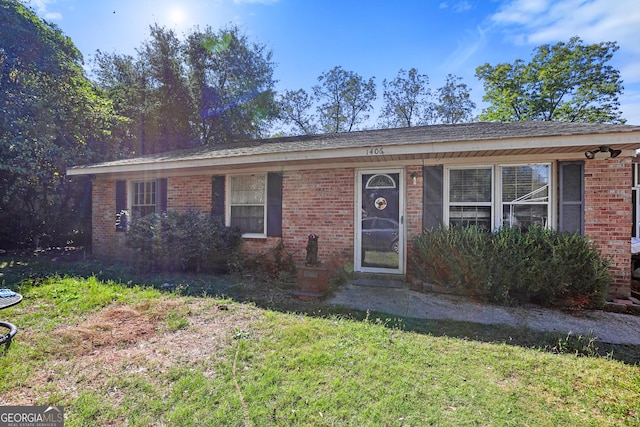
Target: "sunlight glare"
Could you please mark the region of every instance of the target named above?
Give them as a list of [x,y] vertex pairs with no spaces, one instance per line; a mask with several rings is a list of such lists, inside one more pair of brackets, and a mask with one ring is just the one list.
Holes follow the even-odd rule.
[[171,24],[173,25],[177,25],[179,26],[185,22],[186,18],[186,13],[183,7],[179,6],[174,6],[169,10],[168,15]]

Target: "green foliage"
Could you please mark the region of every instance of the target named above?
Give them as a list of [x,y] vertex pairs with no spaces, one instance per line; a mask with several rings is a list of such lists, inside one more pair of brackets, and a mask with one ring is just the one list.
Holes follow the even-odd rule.
[[137,57],[97,52],[94,70],[100,87],[113,98],[118,112],[130,120],[118,129],[119,135],[132,141],[131,150],[137,155],[262,137],[277,113],[275,104],[272,54],[263,45],[252,43],[234,26],[215,32],[208,26],[204,31],[193,29],[182,42],[173,30],[155,25],[150,28],[150,37],[139,50]]
[[317,133],[318,129],[316,124],[314,115],[310,113],[314,100],[305,90],[301,89],[296,91],[286,90],[280,95],[278,100],[279,106],[279,119],[286,125],[291,125],[292,128],[290,133],[296,135],[302,134],[307,135]]
[[[570,333],[565,336],[558,338],[556,344],[547,348],[549,351],[560,354],[573,354],[580,357],[596,357],[600,356],[602,352],[596,338],[592,336],[576,335]],[[612,352],[605,355],[608,359],[612,357]]]
[[214,32],[209,26],[203,32],[195,31],[190,34],[184,44],[184,58],[190,94],[194,108],[193,120],[196,125],[198,137],[203,144],[221,143],[262,137],[277,114],[274,92],[274,87],[272,53],[263,44],[251,43],[236,25]]
[[323,131],[327,133],[348,132],[356,130],[360,124],[368,119],[368,112],[373,109],[372,103],[376,98],[375,84],[373,76],[366,82],[363,77],[354,72],[344,70],[339,65],[331,70],[322,74],[318,78],[320,84],[313,87],[315,97],[321,103],[317,108],[320,123]]
[[[88,280],[52,278],[42,283],[21,288],[25,301],[10,309],[12,321],[22,328],[7,354],[0,358],[0,398],[5,405],[19,404],[24,395],[37,395],[39,403],[65,406],[65,426],[108,425],[195,425],[199,423],[218,426],[349,425],[464,425],[607,426],[638,425],[638,367],[605,358],[592,357],[599,344],[578,337],[559,340],[553,353],[495,341],[497,324],[486,328],[488,336],[480,341],[452,331],[453,325],[438,324],[441,329],[423,333],[406,331],[404,322],[368,314],[362,321],[338,316],[314,316],[257,308],[253,305],[224,301],[226,310],[216,309],[221,300],[163,295],[157,291]],[[136,325],[106,316],[114,310],[139,313],[158,325],[167,324],[132,340],[115,339]],[[107,338],[100,347],[82,337],[90,331],[97,338]],[[72,301],[65,301],[61,294],[78,296]],[[423,324],[432,328],[433,320]],[[185,327],[188,320],[195,327]]]
[[281,239],[276,246],[268,251],[244,258],[236,265],[236,269],[244,274],[250,274],[256,279],[268,283],[285,283],[292,284],[295,280],[297,270],[293,254],[287,250]]
[[384,102],[380,116],[380,120],[382,127],[396,128],[399,127],[408,127],[423,124],[432,113],[434,107],[431,101],[431,92],[428,86],[428,76],[425,74],[419,74],[417,69],[413,68],[408,71],[401,69],[395,79],[390,81],[383,79],[383,98]]
[[426,230],[414,240],[414,264],[425,280],[429,281],[484,300],[506,304],[533,301],[547,306],[564,298],[575,299],[592,306],[602,304],[608,284],[611,279],[608,271],[609,263],[601,258],[594,244],[585,237],[577,234],[559,233],[547,228],[532,226],[525,231],[514,227],[504,227],[492,235],[475,227],[464,228],[455,227]]
[[87,179],[66,180],[64,174],[68,166],[105,160],[118,149],[108,143],[111,128],[120,118],[114,114],[112,105],[86,78],[82,65],[82,56],[69,39],[56,26],[38,18],[34,12],[17,1],[11,0],[0,3],[0,41],[0,143],[0,239],[6,247],[41,243],[64,246],[69,240],[78,245],[78,239],[87,226],[89,211],[80,204]]
[[135,218],[131,221],[127,235],[127,246],[133,249],[138,263],[150,269],[159,269],[172,270],[179,269],[187,271],[214,271],[219,270],[226,271],[238,252],[241,244],[241,232],[235,228],[226,227],[219,221],[207,214],[191,210],[182,213],[171,210],[162,214],[154,214],[141,218]]
[[567,43],[560,42],[554,45],[541,45],[535,49],[533,59],[528,64],[518,58],[513,64],[483,65],[476,68],[476,76],[484,82],[485,93],[483,100],[492,104],[480,115],[480,120],[505,122],[534,120],[547,121],[609,123],[624,123],[619,107],[618,97],[623,89],[619,71],[608,64],[619,47],[615,42],[604,42],[585,46],[580,38],[574,37]]
[[445,85],[441,87],[437,90],[437,103],[435,109],[435,114],[439,122],[445,124],[452,124],[470,122],[474,120],[473,112],[476,107],[475,103],[470,98],[470,90],[466,84],[462,82],[462,78],[448,73]]

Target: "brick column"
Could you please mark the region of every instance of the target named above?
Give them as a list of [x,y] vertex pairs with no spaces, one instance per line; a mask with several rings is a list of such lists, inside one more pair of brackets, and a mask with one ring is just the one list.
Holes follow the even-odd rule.
[[613,281],[610,285],[609,290],[610,296],[621,297],[629,297],[631,288],[631,253],[630,246],[632,226],[632,175],[631,158],[613,158],[606,158],[585,161],[585,234],[594,240],[603,256],[611,259],[611,266],[610,270],[613,276]]
[[[412,263],[413,249],[412,244],[414,238],[422,233],[423,229],[422,221],[423,215],[423,186],[422,165],[412,165],[407,167],[406,172],[406,219],[407,263],[407,277],[410,279],[416,275]],[[415,184],[412,176],[415,176]]]

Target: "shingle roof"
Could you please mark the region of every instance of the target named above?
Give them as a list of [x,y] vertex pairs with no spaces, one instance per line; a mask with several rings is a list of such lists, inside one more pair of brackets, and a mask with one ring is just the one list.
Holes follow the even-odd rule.
[[156,154],[90,165],[77,166],[69,169],[70,174],[92,173],[93,168],[103,170],[120,166],[149,165],[156,165],[169,162],[183,162],[222,158],[226,159],[253,156],[319,151],[381,146],[406,146],[439,143],[494,141],[529,138],[635,133],[629,142],[640,146],[640,126],[605,124],[545,122],[524,122],[504,123],[478,122],[453,125],[435,125],[405,128],[374,130],[253,140]]

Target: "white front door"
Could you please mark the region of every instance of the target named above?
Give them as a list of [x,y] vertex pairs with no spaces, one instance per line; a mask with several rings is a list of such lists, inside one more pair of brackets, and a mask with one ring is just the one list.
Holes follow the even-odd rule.
[[400,274],[404,273],[405,236],[404,229],[404,169],[386,169],[384,170],[360,170],[357,174],[357,183],[355,253],[355,267],[356,271],[366,272]]

